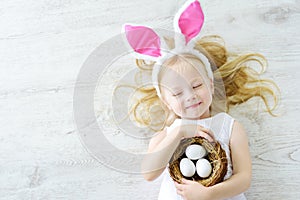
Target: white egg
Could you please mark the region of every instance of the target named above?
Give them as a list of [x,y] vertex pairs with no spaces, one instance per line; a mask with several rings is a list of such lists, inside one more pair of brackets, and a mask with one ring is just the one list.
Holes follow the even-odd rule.
[[194,163],[190,160],[187,158],[183,158],[180,162],[180,170],[183,176],[188,177],[190,177],[194,175],[196,170],[195,167]]
[[196,169],[197,173],[200,177],[204,178],[208,177],[211,173],[212,171],[212,167],[208,160],[204,159],[199,159],[196,164]]
[[205,156],[206,156],[207,152],[205,148],[203,146],[195,144],[193,144],[187,147],[185,152],[187,157],[192,160],[196,160],[201,158]]

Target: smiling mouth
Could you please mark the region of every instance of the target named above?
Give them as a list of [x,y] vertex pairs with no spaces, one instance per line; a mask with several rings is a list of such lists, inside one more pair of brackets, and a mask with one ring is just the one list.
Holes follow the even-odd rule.
[[200,103],[197,103],[187,107],[187,109],[190,108],[195,108],[199,106],[202,102],[198,102]]

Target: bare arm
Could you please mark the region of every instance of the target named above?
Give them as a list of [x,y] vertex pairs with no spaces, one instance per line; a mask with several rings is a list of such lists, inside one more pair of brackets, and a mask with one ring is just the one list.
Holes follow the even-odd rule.
[[177,147],[183,137],[192,137],[196,135],[204,137],[211,141],[213,140],[213,135],[211,131],[200,126],[194,125],[184,125],[174,128],[168,135],[166,130],[157,133],[150,141],[147,154],[144,159],[142,165],[142,172],[146,180],[151,181],[157,178],[164,170]]
[[166,129],[165,131],[158,132],[150,141],[147,154],[144,159],[142,165],[142,172],[146,180],[151,181],[155,179],[163,172],[169,161],[172,155],[179,143],[182,137],[178,132],[176,132],[169,134],[166,133]]
[[241,124],[235,121],[234,124],[230,141],[231,154],[233,169],[233,174],[230,178],[225,181],[210,187],[213,197],[213,199],[221,199],[231,197],[239,194],[245,191],[250,187],[252,172],[251,158],[249,150],[248,141],[247,136],[243,127]]

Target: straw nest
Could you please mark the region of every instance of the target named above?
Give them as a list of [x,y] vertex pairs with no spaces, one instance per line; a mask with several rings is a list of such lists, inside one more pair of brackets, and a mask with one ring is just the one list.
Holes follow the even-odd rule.
[[[224,177],[227,172],[227,160],[225,151],[221,147],[220,142],[212,143],[206,139],[202,137],[198,137],[186,138],[182,139],[180,143],[170,160],[169,165],[169,171],[172,179],[180,184],[183,177],[190,180],[196,181],[200,183],[205,186],[211,186],[218,183],[222,181]],[[185,177],[181,174],[180,170],[179,165],[181,159],[186,157],[185,152],[186,148],[192,144],[197,144],[201,145],[205,148],[208,153],[205,158],[209,161],[212,166],[212,171],[210,175],[206,178],[202,178],[197,175],[197,173],[191,177]]]

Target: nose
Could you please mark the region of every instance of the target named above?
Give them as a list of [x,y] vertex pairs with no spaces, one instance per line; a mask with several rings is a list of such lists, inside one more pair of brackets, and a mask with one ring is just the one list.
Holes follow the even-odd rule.
[[187,101],[190,102],[195,101],[195,100],[197,97],[196,93],[192,90],[189,90],[187,93]]

